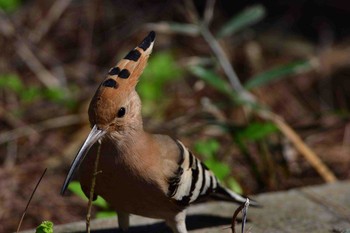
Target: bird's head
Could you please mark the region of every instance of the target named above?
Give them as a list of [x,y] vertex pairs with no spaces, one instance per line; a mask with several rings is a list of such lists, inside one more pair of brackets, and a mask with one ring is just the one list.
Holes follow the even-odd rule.
[[138,95],[135,90],[136,85],[147,63],[147,61],[152,51],[155,37],[155,33],[152,30],[139,45],[128,53],[115,67],[111,68],[107,76],[98,88],[89,106],[89,118],[92,128],[87,138],[75,158],[72,164],[60,193],[64,193],[75,171],[93,144],[105,136],[112,136],[119,137],[131,130],[135,130],[142,129],[141,106],[141,102]]

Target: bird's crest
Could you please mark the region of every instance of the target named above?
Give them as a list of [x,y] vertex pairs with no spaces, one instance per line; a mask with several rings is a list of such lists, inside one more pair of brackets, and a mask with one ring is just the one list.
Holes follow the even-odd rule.
[[151,31],[139,45],[128,53],[115,67],[111,68],[105,80],[101,83],[100,89],[108,89],[110,88],[118,90],[120,92],[129,91],[135,87],[141,74],[146,66],[148,58],[152,51],[155,38],[155,32]]
[[111,121],[120,107],[123,101],[133,92],[138,81],[146,65],[153,48],[155,37],[155,32],[151,31],[138,46],[129,52],[122,60],[118,62],[116,66],[110,69],[107,76],[101,84],[95,94],[95,95],[90,104],[89,111],[90,121],[92,124],[96,124],[96,118],[101,123],[107,123]]

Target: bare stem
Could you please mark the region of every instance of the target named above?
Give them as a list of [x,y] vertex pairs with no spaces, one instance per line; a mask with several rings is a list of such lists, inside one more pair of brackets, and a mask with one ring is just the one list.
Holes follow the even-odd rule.
[[225,53],[222,49],[218,42],[214,37],[205,24],[203,24],[200,28],[201,33],[203,37],[211,48],[218,60],[221,66],[229,80],[234,90],[238,92],[239,93],[243,93],[244,89],[236,73],[232,67]]
[[90,192],[88,204],[88,209],[86,217],[86,232],[89,233],[90,233],[91,229],[90,227],[91,213],[93,199],[95,186],[96,184],[96,177],[99,172],[97,172],[99,161],[101,145],[101,142],[99,141],[97,153],[96,159],[94,164],[94,168],[93,175],[92,179]]

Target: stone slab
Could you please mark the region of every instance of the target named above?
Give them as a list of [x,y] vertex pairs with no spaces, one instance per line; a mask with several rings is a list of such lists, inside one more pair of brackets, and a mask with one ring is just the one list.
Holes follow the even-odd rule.
[[[287,191],[261,194],[254,197],[264,208],[249,208],[248,213],[248,221],[246,232],[257,233],[320,233],[326,232],[332,233],[350,232],[350,181],[331,184],[309,187]],[[229,227],[231,223],[231,217],[238,205],[222,202],[213,202],[209,203],[195,205],[188,209],[187,226],[190,233],[209,233],[216,232],[231,233]],[[171,233],[163,221],[135,216],[131,216],[131,227],[128,233]],[[117,229],[117,222],[116,218],[93,220],[91,224],[93,231],[97,233],[123,232]],[[55,233],[85,232],[85,221],[81,222],[55,226]],[[240,224],[237,223],[236,232],[240,232]],[[34,232],[32,231],[27,231],[23,233]]]

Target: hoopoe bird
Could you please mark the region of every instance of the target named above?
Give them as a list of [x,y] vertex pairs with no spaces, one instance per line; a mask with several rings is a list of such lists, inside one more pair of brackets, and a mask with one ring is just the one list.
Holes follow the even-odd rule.
[[246,198],[237,194],[221,185],[213,173],[178,140],[165,135],[151,134],[144,131],[141,113],[141,100],[135,89],[135,87],[152,51],[156,33],[152,31],[137,47],[129,52],[116,66],[109,70],[107,77],[100,85],[91,101],[88,112],[92,129],[84,143],[73,161],[61,191],[62,196],[79,165],[79,180],[85,195],[89,197],[94,164],[100,142],[100,158],[98,171],[102,171],[97,175],[94,197],[101,196],[116,210],[120,228],[126,231],[129,226],[129,214],[133,214],[153,218],[164,219],[174,233],[186,233],[185,210],[190,204],[209,199],[220,200],[241,203],[245,202]]

